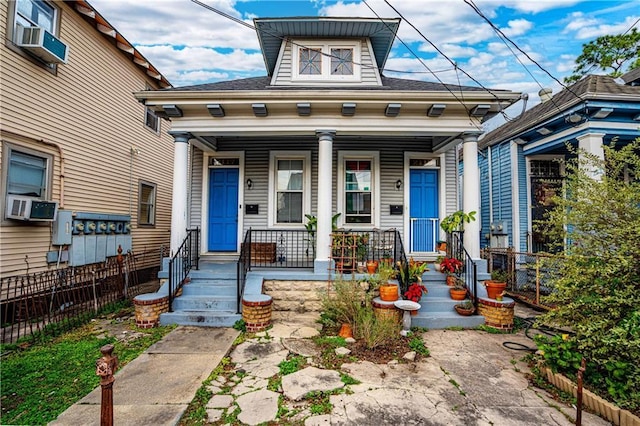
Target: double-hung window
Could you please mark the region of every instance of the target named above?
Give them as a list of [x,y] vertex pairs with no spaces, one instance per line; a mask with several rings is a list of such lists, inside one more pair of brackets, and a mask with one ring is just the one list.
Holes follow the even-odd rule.
[[[44,28],[52,34],[56,35],[57,13],[57,9],[48,2],[41,0],[17,0],[15,3],[15,22],[14,29],[16,29],[19,24],[23,27],[29,27],[36,26]],[[18,36],[17,31],[14,34],[14,40]]]
[[157,188],[155,184],[141,181],[139,187],[139,206],[138,223],[141,225],[155,225],[156,197],[156,192]]
[[306,214],[310,213],[310,174],[308,170],[310,163],[310,153],[290,152],[272,152],[270,162],[271,174],[272,178],[270,179],[269,222],[271,226],[292,225],[303,224]]
[[378,182],[378,153],[352,153],[340,151],[339,155],[338,198],[343,225],[360,225],[377,226],[378,220],[376,207],[379,199]]
[[6,164],[6,195],[14,195],[30,197],[42,200],[48,198],[49,194],[50,170],[51,156],[45,155],[38,155],[39,153],[29,150],[24,150],[10,146],[7,148],[8,154],[8,164]]

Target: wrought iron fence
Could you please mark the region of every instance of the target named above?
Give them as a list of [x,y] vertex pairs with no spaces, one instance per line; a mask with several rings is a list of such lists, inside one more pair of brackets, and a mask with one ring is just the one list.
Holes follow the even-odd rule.
[[181,289],[188,275],[192,268],[199,269],[199,251],[200,244],[199,242],[200,232],[199,228],[187,229],[187,235],[179,248],[169,261],[168,269],[169,283],[169,311],[172,312],[172,304],[177,292]]
[[[13,343],[22,338],[33,339],[43,336],[55,336],[85,323],[104,307],[115,302],[127,299],[131,299],[141,292],[141,284],[157,276],[162,254],[156,250],[140,253],[128,253],[119,257],[111,257],[100,263],[11,276],[0,279],[0,293],[1,339],[2,343]],[[155,259],[155,266],[149,267],[148,259]],[[140,269],[140,263],[146,266]]]
[[560,271],[556,265],[559,256],[542,253],[516,252],[511,248],[487,248],[482,251],[482,257],[488,260],[489,272],[498,269],[507,272],[507,290],[511,295],[531,304],[544,308],[549,308],[541,300],[542,296],[551,294],[554,290],[552,277]]
[[250,228],[245,236],[245,241],[242,246],[241,251],[247,254],[246,259],[248,262],[248,269],[255,268],[313,268],[315,251],[313,238],[311,233],[305,230],[279,230],[275,229],[263,230],[252,229]]
[[237,313],[241,313],[241,299],[245,286],[247,273],[250,268],[250,262],[251,254],[250,250],[251,246],[251,230],[249,229],[246,233],[241,248],[240,254],[237,265]]

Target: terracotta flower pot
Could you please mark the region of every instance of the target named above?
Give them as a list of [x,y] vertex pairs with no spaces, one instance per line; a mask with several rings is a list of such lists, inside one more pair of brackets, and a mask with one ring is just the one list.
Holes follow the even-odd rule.
[[340,330],[338,334],[340,337],[347,338],[351,338],[353,337],[353,333],[351,325],[347,323],[343,323]]
[[455,305],[454,307],[456,311],[459,315],[465,316],[469,316],[473,314],[474,310],[474,308],[466,309],[458,305]]
[[384,284],[379,287],[380,299],[384,301],[394,301],[398,300],[399,294],[398,289],[398,285],[394,284]]
[[450,291],[450,295],[451,299],[456,300],[464,300],[466,296],[467,290],[465,289],[459,289],[451,288]]
[[374,274],[376,271],[378,266],[378,262],[374,260],[375,261],[367,261],[366,266],[368,274]]
[[497,299],[504,291],[506,287],[506,283],[488,280],[484,282],[484,284],[487,290],[488,297],[492,299]]
[[455,284],[456,277],[453,275],[447,275],[446,280],[447,285],[450,286],[454,286]]

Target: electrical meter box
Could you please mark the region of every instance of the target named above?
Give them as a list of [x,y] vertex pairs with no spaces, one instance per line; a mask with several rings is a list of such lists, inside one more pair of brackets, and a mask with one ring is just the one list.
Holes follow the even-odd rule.
[[73,219],[71,210],[58,210],[57,217],[53,223],[52,236],[52,245],[70,245],[72,241],[72,225]]

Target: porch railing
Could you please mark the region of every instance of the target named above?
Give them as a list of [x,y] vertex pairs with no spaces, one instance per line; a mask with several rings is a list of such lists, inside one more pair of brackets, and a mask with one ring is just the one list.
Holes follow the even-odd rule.
[[271,229],[267,230],[251,229],[250,227],[245,236],[245,241],[241,248],[241,253],[246,253],[246,260],[248,263],[248,269],[255,268],[313,268],[314,262],[314,242],[311,234],[305,230],[283,230]]
[[464,282],[471,300],[473,302],[476,314],[477,312],[478,298],[477,265],[463,246],[462,236],[462,232],[455,232],[448,235],[447,251],[451,250],[450,254],[462,262],[462,269],[458,275]]
[[[394,259],[398,259],[395,262],[400,261],[400,265],[405,268],[405,272],[404,276],[408,276],[408,268],[409,266],[401,235],[399,231],[395,229]],[[400,286],[400,293],[403,294],[408,290],[409,282],[404,282],[399,278]],[[402,275],[400,273],[400,278]]]
[[250,269],[251,249],[251,228],[246,233],[241,247],[240,254],[237,265],[237,298],[236,313],[240,313],[241,299],[245,286],[247,273]]
[[177,292],[181,289],[188,275],[192,268],[199,269],[199,264],[200,232],[199,228],[187,229],[187,234],[181,245],[169,261],[168,269],[169,283],[169,312],[173,312],[172,305]]

